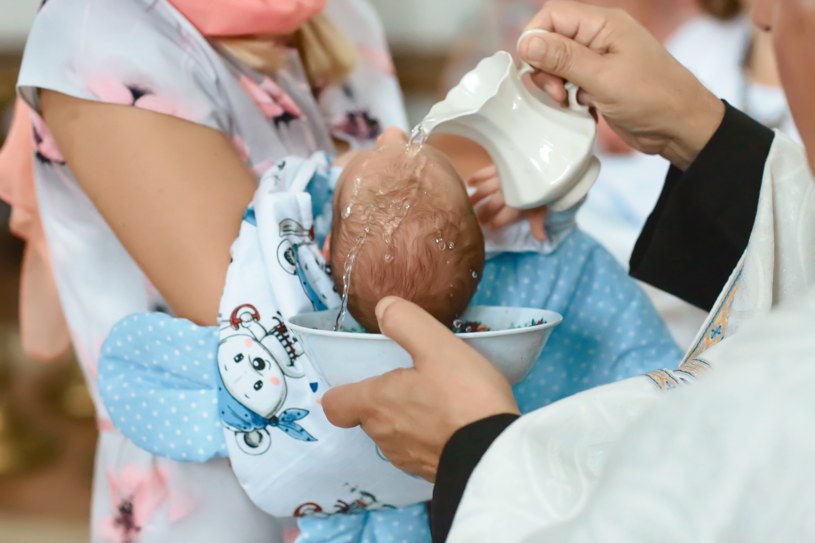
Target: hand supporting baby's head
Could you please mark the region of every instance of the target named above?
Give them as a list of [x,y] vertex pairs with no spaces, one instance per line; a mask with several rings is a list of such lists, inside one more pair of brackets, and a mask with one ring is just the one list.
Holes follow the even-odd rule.
[[450,325],[467,307],[477,287],[484,265],[484,243],[483,236],[461,180],[452,165],[441,153],[426,145],[416,153],[406,151],[404,139],[385,138],[375,149],[360,153],[345,169],[338,184],[335,199],[331,246],[331,259],[335,281],[341,293],[350,279],[348,308],[352,316],[369,332],[379,331],[374,309],[379,300],[388,295],[395,295],[416,303],[446,325]]

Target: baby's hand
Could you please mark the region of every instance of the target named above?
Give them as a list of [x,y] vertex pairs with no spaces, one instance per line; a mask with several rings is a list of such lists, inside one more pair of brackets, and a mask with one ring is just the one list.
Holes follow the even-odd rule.
[[483,202],[477,210],[478,221],[484,226],[494,229],[502,228],[515,223],[525,218],[529,223],[532,235],[540,242],[546,241],[545,224],[547,210],[546,206],[528,210],[521,210],[513,208],[507,206],[502,193],[496,167],[491,166],[478,171],[467,180],[467,185],[476,191],[469,197],[473,206]]

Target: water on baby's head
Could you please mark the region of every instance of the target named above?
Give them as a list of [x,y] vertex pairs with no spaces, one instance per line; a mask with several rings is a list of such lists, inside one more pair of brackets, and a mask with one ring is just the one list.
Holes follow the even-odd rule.
[[361,187],[362,181],[361,177],[357,176],[354,180],[354,184],[352,190],[352,194],[347,206],[342,212],[342,219],[348,219],[352,212],[354,203],[356,202]]
[[370,233],[370,223],[365,226],[363,230],[357,238],[346,259],[343,276],[343,288],[341,306],[336,321],[334,331],[339,331],[348,312],[348,304],[351,285],[351,281],[354,264],[361,249],[367,240]]
[[[350,219],[362,224],[364,228],[355,240],[346,258],[342,278],[342,302],[335,324],[335,331],[341,330],[347,314],[354,266],[360,253],[368,240],[371,234],[381,232],[385,247],[383,259],[386,264],[392,264],[395,260],[394,238],[406,219],[414,209],[418,200],[422,198],[433,199],[427,187],[420,182],[428,165],[428,157],[420,153],[428,135],[421,124],[413,129],[403,157],[389,162],[382,171],[371,171],[372,164],[368,161],[362,163],[361,174],[354,178],[350,199],[342,210],[341,217],[344,221]],[[382,179],[376,176],[389,176],[398,179],[412,180],[407,187],[399,184],[394,188],[379,184],[363,197],[361,193],[363,183],[370,177],[377,178],[370,180],[381,184]],[[434,241],[439,250],[452,252],[456,247],[456,242],[446,239],[442,231],[438,229]]]

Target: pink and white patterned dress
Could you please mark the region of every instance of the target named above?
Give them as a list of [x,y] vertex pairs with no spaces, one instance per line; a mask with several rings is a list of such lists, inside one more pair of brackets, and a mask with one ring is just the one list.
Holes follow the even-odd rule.
[[128,314],[162,309],[166,305],[79,186],[39,114],[38,89],[48,89],[82,99],[137,107],[189,120],[225,133],[250,168],[259,174],[279,158],[292,155],[306,157],[319,150],[333,153],[332,136],[348,141],[353,147],[371,144],[382,127],[394,125],[406,128],[402,99],[391,65],[381,24],[366,0],[330,0],[326,13],[358,48],[360,63],[343,87],[328,87],[315,96],[307,82],[298,54],[292,50],[287,66],[273,79],[256,73],[210,43],[165,0],[47,0],[37,16],[27,44],[18,85],[21,96],[34,110],[35,172],[40,209],[60,298],[76,351],[97,406],[101,432],[97,451],[92,514],[92,540],[131,543],[215,541],[274,542],[280,531],[276,521],[251,504],[224,460],[202,464],[180,464],[143,452],[113,429],[98,396],[96,369],[100,346],[113,324]]

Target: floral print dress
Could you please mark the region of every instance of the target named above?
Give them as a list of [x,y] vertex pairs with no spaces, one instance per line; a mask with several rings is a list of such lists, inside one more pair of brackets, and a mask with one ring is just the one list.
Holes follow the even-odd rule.
[[332,137],[348,141],[353,148],[371,144],[383,126],[395,125],[406,128],[403,104],[380,23],[372,8],[363,0],[330,0],[326,13],[358,49],[360,62],[346,84],[312,92],[298,55],[292,50],[285,68],[272,78],[256,73],[210,43],[165,0],[50,0],[45,1],[30,33],[18,84],[20,94],[33,110],[37,193],[56,282],[77,355],[96,403],[101,432],[97,452],[92,513],[92,541],[128,543],[216,541],[273,542],[280,532],[275,520],[256,509],[245,496],[225,461],[202,464],[180,464],[145,453],[115,431],[99,399],[96,370],[100,345],[114,323],[131,313],[161,310],[167,306],[126,251],[76,181],[40,115],[38,90],[47,89],[86,100],[132,106],[180,118],[220,131],[229,138],[244,161],[258,175],[279,158],[292,155],[306,157],[319,150],[334,153]]

